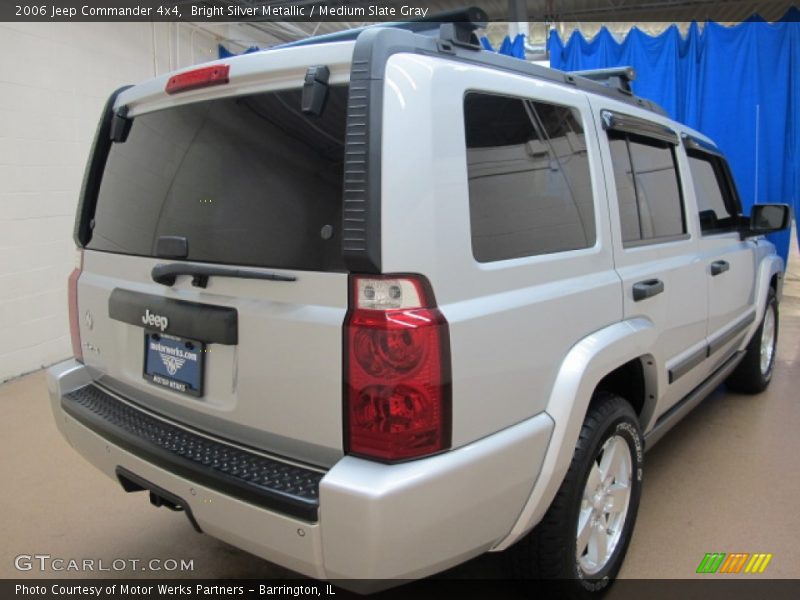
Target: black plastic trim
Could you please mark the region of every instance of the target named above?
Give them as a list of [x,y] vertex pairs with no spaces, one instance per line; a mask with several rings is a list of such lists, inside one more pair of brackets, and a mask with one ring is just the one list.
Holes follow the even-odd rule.
[[632,284],[632,292],[633,300],[636,302],[655,296],[664,292],[665,287],[663,281],[658,279],[649,279]]
[[128,117],[128,107],[124,105],[118,108],[111,120],[109,136],[112,142],[119,143],[123,143],[127,140],[132,124],[133,120]]
[[707,378],[682,399],[668,409],[657,418],[654,426],[645,436],[645,449],[650,450],[656,442],[660,440],[667,431],[684,417],[691,410],[719,386],[738,364],[745,355],[744,350],[733,353]]
[[304,84],[302,89],[301,106],[301,111],[305,114],[309,114],[317,116],[321,115],[324,109],[327,99],[329,87],[328,83],[330,74],[329,68],[325,65],[316,65],[308,68],[304,80]]
[[728,271],[730,269],[730,265],[727,261],[723,260],[719,260],[711,263],[710,268],[710,276],[717,276],[723,273]]
[[727,331],[709,340],[708,349],[708,356],[710,356],[722,348],[726,344],[734,339],[746,330],[755,320],[755,313],[751,312],[748,316],[733,327]]
[[[238,345],[238,312],[236,308],[191,302],[137,292],[116,287],[109,296],[108,313],[110,318],[151,330],[202,342],[229,345]],[[162,330],[157,330],[153,327],[148,327],[142,320],[146,310],[155,315],[168,318],[168,326]]]
[[635,81],[637,75],[635,69],[631,66],[616,67],[574,71],[571,71],[572,74],[617,87],[627,94],[632,95],[631,81]]
[[755,313],[750,313],[747,317],[738,323],[728,331],[712,339],[703,347],[678,363],[673,368],[669,369],[668,375],[669,383],[672,384],[719,350],[725,345],[740,335],[752,324],[755,319]]
[[[295,282],[298,277],[265,271],[251,270],[230,266],[212,266],[187,263],[171,263],[169,264],[158,264],[151,270],[151,277],[157,283],[167,286],[173,286],[180,275],[188,275],[193,277],[193,284],[197,287],[206,287],[207,281],[210,276],[244,279],[266,280],[280,282]],[[204,278],[202,284],[197,283],[199,278]]]
[[112,396],[96,385],[91,384],[63,396],[61,400],[62,409],[73,418],[105,439],[133,454],[169,472],[225,494],[264,508],[310,522],[318,521],[319,485],[323,473],[273,459],[198,434],[155,417]]
[[183,236],[173,236],[163,235],[158,238],[156,246],[156,254],[159,258],[176,259],[184,259],[188,257],[188,239]]
[[103,109],[84,173],[76,214],[76,219],[73,232],[73,239],[78,247],[85,247],[91,239],[92,223],[103,174],[112,142],[110,133],[114,114],[114,105],[119,95],[133,86],[128,85],[119,88],[111,94]]
[[704,361],[708,356],[708,350],[707,346],[704,346],[678,363],[671,369],[670,369],[668,374],[669,378],[669,383],[672,384]]

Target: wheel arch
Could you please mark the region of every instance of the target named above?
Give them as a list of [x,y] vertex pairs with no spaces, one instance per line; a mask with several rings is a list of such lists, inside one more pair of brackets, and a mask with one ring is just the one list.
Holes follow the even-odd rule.
[[762,258],[756,272],[756,279],[754,291],[755,297],[756,318],[751,325],[747,335],[743,339],[739,349],[744,349],[760,326],[766,307],[769,289],[773,289],[777,299],[780,303],[783,285],[784,263],[783,258],[773,253]]
[[637,416],[642,430],[646,428],[654,413],[657,396],[657,370],[655,366],[655,358],[650,354],[646,354],[634,358],[616,368],[603,377],[594,390],[608,392],[622,397],[630,404]]
[[620,385],[620,374],[641,368],[643,397],[634,408],[641,422],[645,423],[653,411],[658,395],[656,387],[656,360],[649,354],[655,343],[657,335],[654,324],[648,319],[640,317],[615,323],[585,337],[571,348],[562,362],[551,391],[546,410],[555,423],[549,446],[538,477],[527,501],[512,529],[492,550],[497,551],[506,549],[532,529],[543,517],[556,494],[568,470],[583,422],[593,396],[601,383]]

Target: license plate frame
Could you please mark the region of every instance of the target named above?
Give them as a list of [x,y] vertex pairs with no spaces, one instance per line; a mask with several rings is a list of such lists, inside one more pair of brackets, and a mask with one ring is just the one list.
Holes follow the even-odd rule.
[[144,350],[143,373],[144,379],[160,387],[179,393],[199,398],[203,395],[206,347],[204,343],[197,341],[152,331],[145,331],[144,338]]

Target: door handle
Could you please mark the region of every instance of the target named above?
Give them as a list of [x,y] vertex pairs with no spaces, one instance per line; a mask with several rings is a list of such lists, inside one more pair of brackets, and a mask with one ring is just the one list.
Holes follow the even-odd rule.
[[730,269],[730,266],[728,262],[724,260],[719,260],[711,263],[711,275],[716,276]]
[[633,297],[634,301],[638,301],[658,295],[664,291],[664,282],[658,279],[650,279],[635,283],[633,286]]

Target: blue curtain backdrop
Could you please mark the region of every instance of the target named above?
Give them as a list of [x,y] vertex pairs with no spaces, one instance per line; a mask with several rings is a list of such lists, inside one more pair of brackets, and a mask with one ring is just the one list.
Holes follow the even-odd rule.
[[525,59],[525,47],[524,49],[525,37],[522,33],[515,36],[514,40],[511,40],[509,36],[505,36],[499,49],[494,48],[488,38],[484,36],[480,38],[481,46],[486,50],[522,59]]
[[[753,203],[785,202],[793,205],[796,217],[800,215],[800,10],[793,7],[779,23],[769,24],[757,16],[730,28],[707,21],[702,30],[693,22],[685,39],[674,25],[657,37],[650,36],[635,28],[619,44],[605,27],[591,42],[575,31],[565,45],[555,31],[551,32],[548,44],[552,67],[567,71],[628,65],[636,68],[637,80],[632,84],[636,94],[660,103],[671,117],[704,133],[716,142],[730,162],[746,213]],[[771,237],[785,259],[788,253],[789,231]]]

